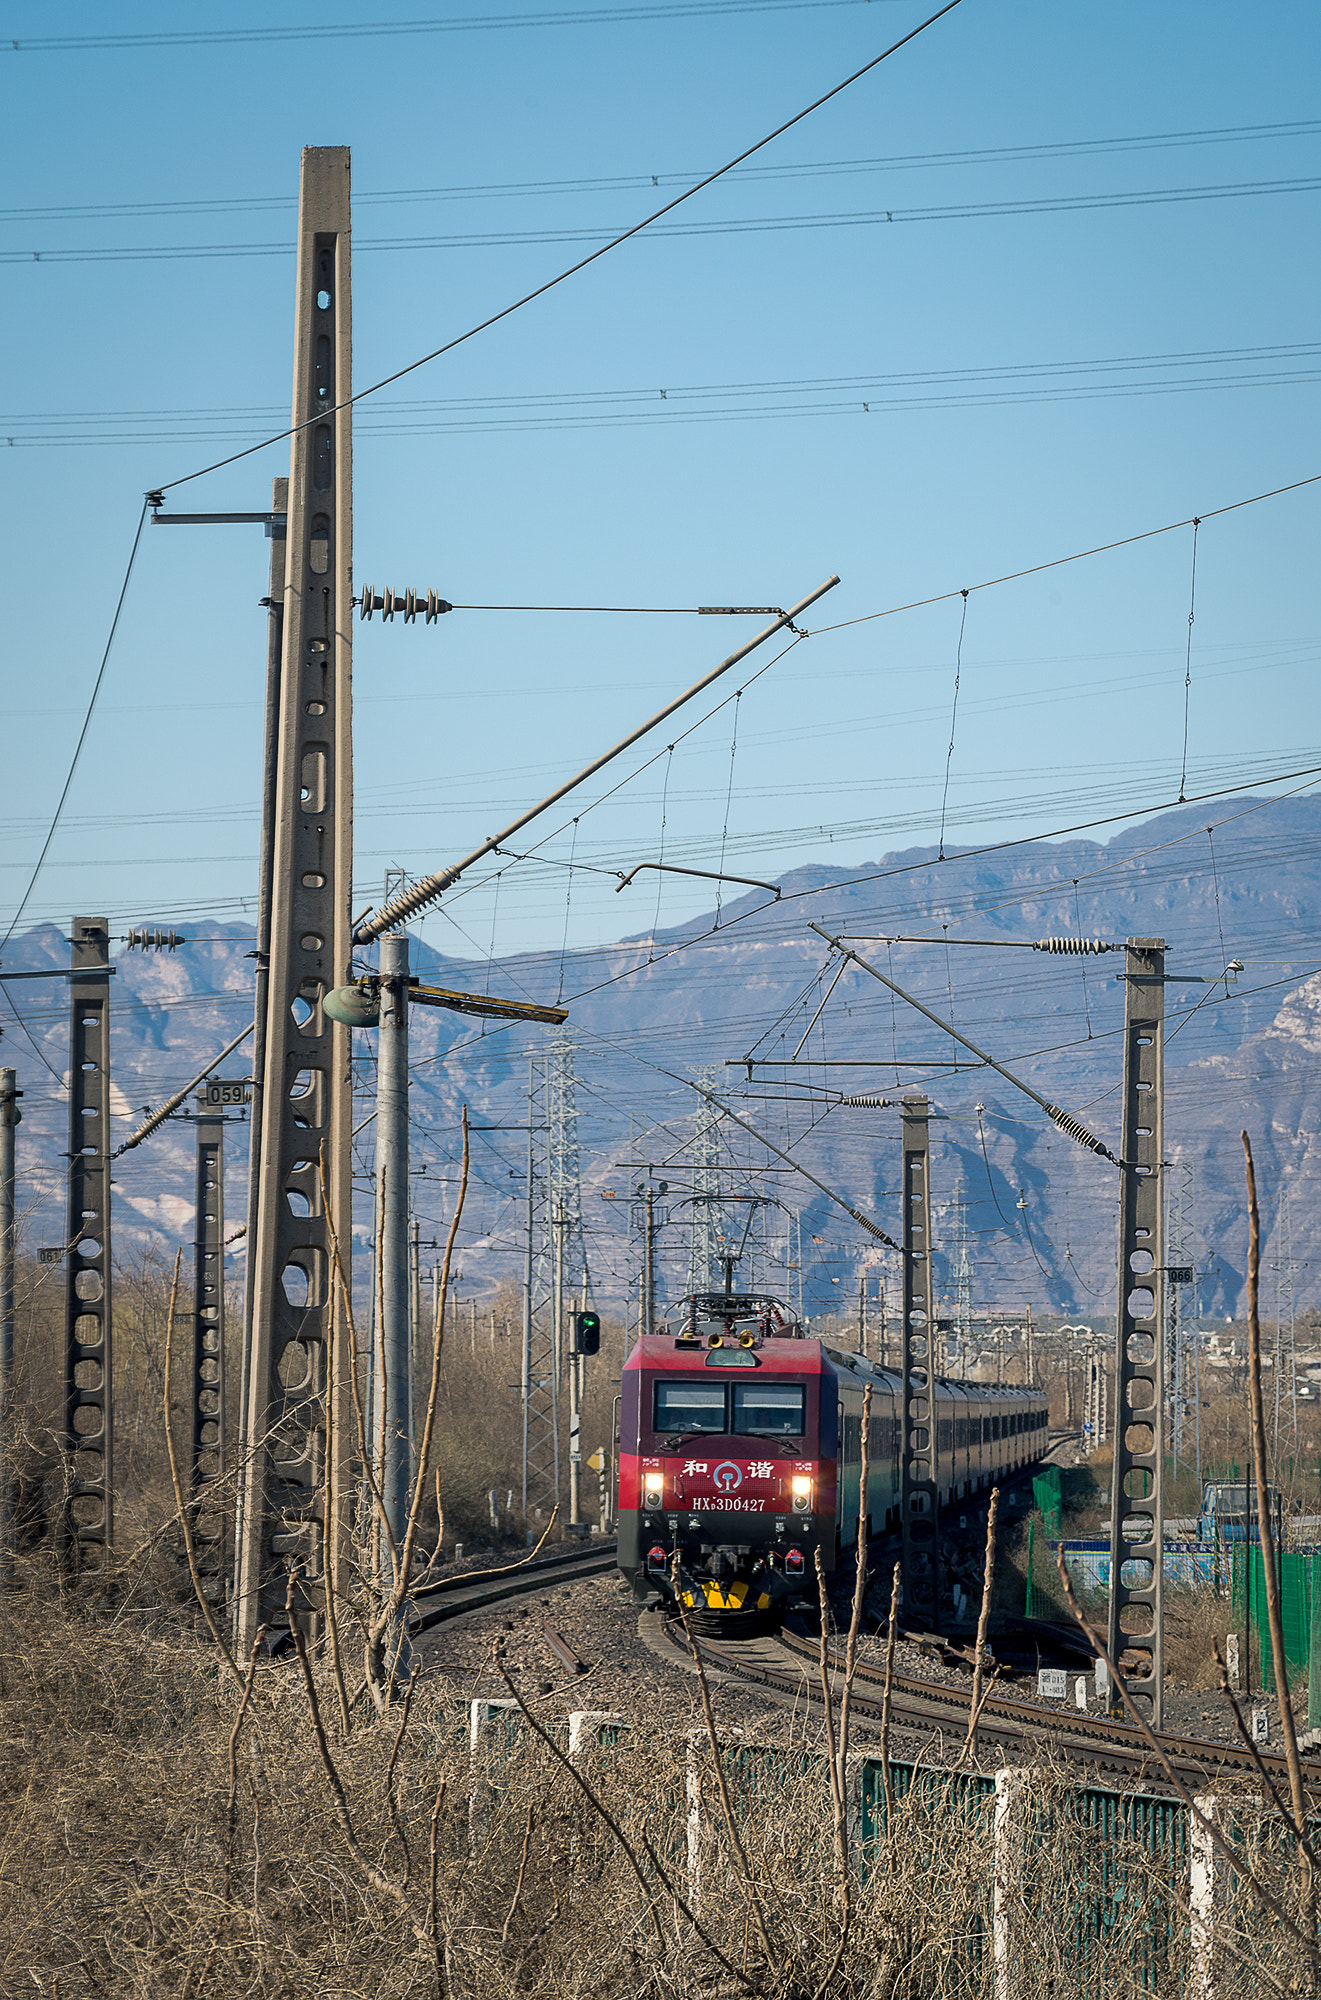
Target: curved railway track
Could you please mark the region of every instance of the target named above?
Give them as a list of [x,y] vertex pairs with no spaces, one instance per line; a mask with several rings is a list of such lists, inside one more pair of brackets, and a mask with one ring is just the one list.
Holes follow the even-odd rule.
[[616,1565],[616,1549],[613,1541],[589,1548],[488,1572],[469,1572],[424,1585],[414,1593],[414,1610],[409,1620],[409,1633],[415,1636],[439,1625],[514,1597],[613,1571]]
[[[1023,1749],[1041,1748],[1099,1769],[1164,1779],[1164,1768],[1135,1725],[1062,1709],[1052,1712],[1036,1704],[992,1691],[986,1698],[978,1724],[978,1738]],[[508,1599],[611,1572],[616,1562],[614,1542],[495,1571],[465,1573],[425,1585],[417,1592],[409,1630],[414,1636]],[[697,1642],[705,1668],[731,1679],[744,1682],[782,1700],[820,1704],[817,1643],[783,1630],[779,1635],[739,1641],[702,1636]],[[894,1727],[946,1732],[961,1740],[967,1729],[972,1689],[895,1673],[891,1688],[891,1719]],[[1204,1785],[1223,1775],[1256,1776],[1254,1757],[1245,1746],[1159,1732],[1158,1740],[1177,1776],[1194,1786]],[[656,1609],[642,1612],[638,1628],[646,1645],[676,1666],[691,1671],[691,1658],[673,1623]],[[852,1707],[856,1717],[875,1724],[881,1718],[884,1678],[882,1669],[861,1661],[856,1665]],[[1278,1783],[1287,1782],[1285,1759],[1263,1750],[1260,1762]],[[832,1650],[830,1660],[837,1687],[844,1668],[840,1654]],[[1321,1791],[1321,1772],[1314,1765],[1307,1778]]]
[[[1061,1710],[1057,1715],[1032,1703],[992,1693],[985,1702],[978,1724],[978,1738],[1026,1748],[1040,1747],[1098,1768],[1164,1779],[1164,1767],[1135,1725]],[[705,1666],[784,1698],[821,1703],[817,1645],[789,1632],[775,1638],[741,1642],[700,1639],[698,1645]],[[895,1674],[892,1682],[890,1712],[894,1727],[944,1730],[961,1740],[967,1729],[972,1690]],[[1157,1739],[1177,1776],[1196,1788],[1227,1774],[1257,1776],[1254,1758],[1246,1747],[1160,1732]],[[855,1715],[878,1723],[882,1710],[883,1670],[861,1663],[856,1667],[852,1706]],[[1262,1764],[1277,1782],[1287,1784],[1285,1759],[1262,1751]],[[677,1665],[690,1657],[671,1637],[669,1643]],[[832,1649],[831,1664],[835,1676],[843,1676],[843,1659]],[[1321,1771],[1308,1774],[1321,1789]]]

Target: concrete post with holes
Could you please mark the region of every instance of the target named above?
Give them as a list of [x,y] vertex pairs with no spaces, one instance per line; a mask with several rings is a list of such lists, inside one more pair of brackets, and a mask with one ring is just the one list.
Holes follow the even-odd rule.
[[1164,939],[1128,938],[1126,947],[1124,1052],[1121,1114],[1119,1243],[1115,1373],[1116,1399],[1112,1491],[1108,1654],[1153,1728],[1161,1728],[1163,1695],[1164,1381],[1163,1338],[1165,1293],[1163,1148]]
[[349,152],[344,146],[304,149],[300,176],[292,414],[270,878],[270,940],[255,1230],[248,1243],[252,1290],[245,1465],[233,1632],[241,1653],[250,1647],[261,1622],[282,1621],[288,1572],[296,1572],[298,1616],[311,1633],[319,1629],[328,1586],[343,1587],[351,1417],[344,1294],[348,1292],[351,1225],[350,1030],[327,1019],[321,1001],[349,972],[352,859],[351,614],[352,497]]
[[[376,1174],[379,1290],[375,1319],[376,1349],[373,1359],[374,1460],[389,1532],[397,1549],[402,1545],[409,1506],[413,1455],[409,1425],[411,1361],[410,1316],[411,1273],[408,1234],[409,1184],[408,974],[410,946],[406,935],[388,934],[380,942],[380,1001],[377,1046]],[[383,1533],[380,1564],[382,1578],[390,1578],[390,1553]]]
[[12,1440],[12,1384],[14,1345],[14,1289],[16,1246],[15,1181],[15,1130],[19,1117],[15,1068],[0,1068],[0,1589],[8,1586],[12,1579],[14,1530]]
[[59,1536],[61,1552],[78,1569],[107,1564],[113,1541],[113,1455],[111,1239],[109,928],[107,918],[79,916],[73,919],[70,1037],[69,1149],[63,1402],[66,1487]]

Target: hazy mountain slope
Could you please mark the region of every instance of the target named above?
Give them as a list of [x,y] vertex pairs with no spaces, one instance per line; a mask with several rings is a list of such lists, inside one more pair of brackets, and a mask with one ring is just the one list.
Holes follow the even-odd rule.
[[[1115,1170],[1063,1138],[1027,1098],[989,1070],[941,1067],[965,1056],[945,1034],[855,968],[842,977],[796,1068],[770,1066],[791,1058],[834,971],[809,920],[850,936],[861,953],[1046,1096],[1116,1143],[1122,954],[1078,959],[957,941],[1165,935],[1169,971],[1213,981],[1234,955],[1246,965],[1234,984],[1170,984],[1166,1128],[1168,1158],[1195,1165],[1204,1310],[1229,1311],[1238,1303],[1245,1246],[1240,1126],[1252,1129],[1268,1229],[1289,1186],[1298,1306],[1313,1301],[1321,1238],[1312,1200],[1321,1093],[1321,859],[1321,804],[1244,802],[1209,838],[1207,808],[1182,808],[1104,842],[1036,842],[985,855],[916,849],[848,869],[800,869],[783,878],[780,902],[754,891],[713,919],[587,952],[469,964],[416,947],[414,963],[452,984],[569,1001],[574,1038],[585,1215],[595,1282],[620,1299],[638,1258],[626,1200],[643,1160],[673,1156],[659,1242],[663,1286],[681,1287],[687,1260],[686,1152],[699,1102],[685,1083],[695,1065],[713,1065],[730,1107],[896,1233],[897,1110],[827,1107],[822,1093],[896,1095],[922,1087],[933,1097],[933,1179],[945,1252],[965,1216],[978,1301],[1104,1312],[1113,1302]],[[240,1027],[251,990],[250,930],[200,921],[176,955],[121,954],[112,988],[116,1139]],[[448,1214],[459,1103],[485,1128],[526,1125],[527,1054],[546,1034],[413,1011],[415,1206],[430,1239]],[[68,989],[34,982],[7,988],[54,1077],[10,1017],[2,1050],[26,1093],[19,1151],[30,1240],[59,1242]],[[823,1197],[726,1124],[726,1190],[773,1190],[785,1207],[764,1212],[771,1236],[784,1239],[787,1209],[801,1210],[807,1294],[819,1305],[856,1295],[861,1231]],[[477,1131],[462,1291],[481,1294],[522,1270],[524,1131]],[[176,1123],[118,1164],[115,1193],[117,1239],[186,1240],[192,1216],[192,1133]],[[12,942],[5,969],[67,965],[66,945],[50,926]],[[229,1181],[231,1219],[241,1217],[245,1132],[234,1128]],[[371,1037],[360,1036],[360,1080],[370,1113]],[[370,1173],[371,1124],[359,1135],[360,1167]],[[929,944],[863,942],[919,931]],[[747,1205],[732,1204],[726,1220],[742,1229]]]

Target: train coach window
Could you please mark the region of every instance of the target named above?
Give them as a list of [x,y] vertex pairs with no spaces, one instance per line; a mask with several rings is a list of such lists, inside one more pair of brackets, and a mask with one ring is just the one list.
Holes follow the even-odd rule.
[[675,1432],[683,1434],[706,1432],[721,1434],[727,1432],[725,1384],[697,1379],[656,1381],[654,1396],[654,1433]]
[[804,1432],[805,1390],[802,1384],[758,1380],[747,1383],[738,1383],[733,1386],[734,1410],[734,1433],[740,1435],[783,1436],[801,1436]]

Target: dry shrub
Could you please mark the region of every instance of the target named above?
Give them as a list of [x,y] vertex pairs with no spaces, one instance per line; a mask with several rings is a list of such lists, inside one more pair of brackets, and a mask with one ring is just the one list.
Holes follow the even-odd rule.
[[1218,1593],[1211,1581],[1195,1584],[1180,1584],[1165,1581],[1163,1650],[1165,1670],[1181,1685],[1197,1690],[1219,1688],[1219,1678],[1212,1647],[1218,1646],[1224,1658],[1226,1637],[1235,1626],[1229,1596]]
[[[94,1606],[50,1574],[29,1572],[0,1601],[0,1992],[73,2000],[424,2000],[616,2000],[643,1993],[664,2000],[993,2000],[993,1782],[977,1773],[919,1770],[886,1822],[879,1798],[867,1807],[849,1931],[840,1950],[841,1903],[824,1766],[814,1745],[727,1744],[721,1757],[747,1867],[728,1836],[711,1744],[654,1716],[587,1750],[574,1773],[565,1763],[563,1718],[542,1702],[530,1710],[553,1742],[541,1741],[521,1713],[494,1724],[470,1766],[464,1691],[436,1676],[417,1682],[403,1741],[399,1699],[379,1721],[359,1695],[345,1741],[322,1667],[313,1670],[344,1812],[338,1810],[298,1663],[279,1659],[257,1669],[245,1729],[233,1740],[243,1692],[182,1624]],[[1151,1844],[1143,1800],[1118,1810],[1044,1768],[1028,1777],[1022,1839],[1008,1887],[1016,1999],[1187,1990],[1186,1862],[1173,1821],[1165,1850]],[[1241,1896],[1225,1936],[1251,1960],[1293,1977],[1290,1940]],[[1234,1804],[1265,1875],[1293,1895],[1276,1827],[1248,1802]],[[1218,1994],[1268,1990],[1229,1959]],[[511,1658],[513,1683],[533,1683]]]

